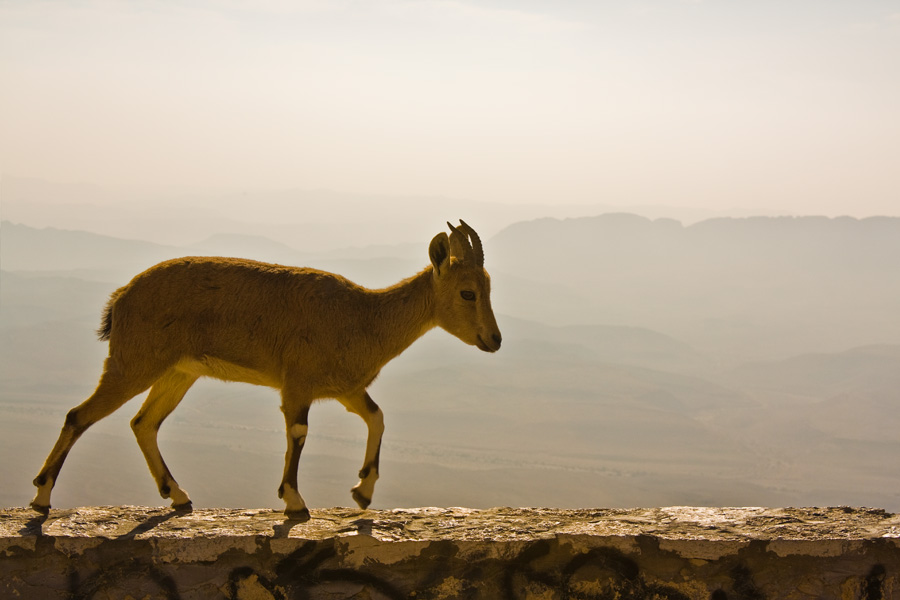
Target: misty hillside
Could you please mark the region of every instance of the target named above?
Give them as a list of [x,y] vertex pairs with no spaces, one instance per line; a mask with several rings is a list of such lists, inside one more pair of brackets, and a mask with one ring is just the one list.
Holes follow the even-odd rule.
[[891,390],[900,390],[900,345],[878,345],[854,348],[843,352],[831,354],[818,353],[802,355],[779,361],[746,364],[735,370],[734,377],[744,384],[761,390],[774,389],[812,397],[832,397],[837,395],[876,389]]
[[168,247],[149,242],[130,240],[78,231],[47,228],[38,229],[4,220],[0,226],[0,267],[8,271],[114,270],[134,264],[145,264],[149,266],[171,256]]
[[219,234],[190,245],[164,245],[86,232],[49,228],[39,228],[3,221],[0,225],[0,267],[10,273],[26,273],[30,276],[53,275],[116,283],[114,289],[126,283],[136,274],[161,261],[186,256],[230,256],[297,266],[306,266],[341,273],[360,284],[375,287],[389,285],[423,268],[427,262],[427,246],[417,245],[419,258],[415,260],[409,244],[396,246],[359,247],[305,255],[289,246],[259,235]]
[[[84,231],[118,238],[141,239],[167,245],[186,246],[220,235],[262,236],[309,254],[332,252],[347,255],[347,249],[389,244],[393,247],[414,243],[417,247],[432,234],[436,224],[460,217],[469,219],[483,237],[488,238],[511,224],[542,217],[571,218],[614,212],[619,209],[606,204],[550,204],[500,203],[453,200],[437,197],[411,197],[345,193],[326,190],[290,190],[263,192],[192,195],[166,189],[124,190],[85,184],[64,183],[5,175],[0,181],[0,195],[3,199],[3,219],[36,227]],[[646,205],[629,207],[630,211],[653,218],[666,217],[692,223],[719,216],[746,216],[747,210],[715,210]]]
[[[512,299],[521,316],[561,324],[595,323],[645,326],[680,338],[732,364],[769,356],[782,357],[819,350],[837,351],[871,343],[890,343],[900,339],[900,319],[896,319],[900,291],[900,219],[879,217],[860,220],[849,218],[792,217],[707,220],[688,227],[667,219],[651,220],[632,215],[621,214],[569,220],[545,219],[512,225],[490,240],[491,264],[520,279],[562,286],[559,295],[569,297],[567,310],[538,314],[540,308]],[[496,287],[502,295],[502,278]]]
[[[564,221],[544,220],[516,224],[485,240],[486,263],[492,275],[493,303],[505,341],[501,352],[487,356],[439,330],[431,332],[386,367],[370,391],[385,411],[387,427],[376,506],[445,505],[554,505],[563,507],[695,504],[867,504],[900,510],[900,466],[886,458],[900,454],[898,280],[900,225],[895,219],[721,219],[690,226],[624,214]],[[30,500],[31,480],[55,438],[67,410],[91,393],[107,348],[94,335],[107,295],[157,258],[212,253],[304,264],[338,272],[368,286],[388,285],[419,270],[427,264],[427,243],[348,247],[314,255],[259,235],[218,235],[192,246],[167,246],[79,232],[2,223],[0,283],[0,454],[12,460],[0,461],[0,503],[19,506]],[[279,506],[274,490],[280,475],[284,435],[277,393],[264,387],[200,381],[161,430],[161,444],[172,469],[200,505]],[[160,504],[127,422],[140,405],[137,399],[86,434],[72,452],[56,493],[57,504]],[[363,423],[332,402],[313,407],[309,442],[300,466],[305,498],[315,505],[346,505],[364,445]]]
[[256,260],[281,264],[296,264],[302,261],[303,257],[298,251],[284,244],[259,235],[231,234],[218,233],[211,236],[200,242],[188,245],[183,247],[185,253],[200,256],[237,256],[252,257]]

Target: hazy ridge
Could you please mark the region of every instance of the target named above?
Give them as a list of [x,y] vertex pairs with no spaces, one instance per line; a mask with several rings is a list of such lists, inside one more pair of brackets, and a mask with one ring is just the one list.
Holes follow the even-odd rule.
[[[440,332],[431,333],[387,367],[371,391],[387,413],[383,474],[375,505],[499,505],[612,506],[682,504],[865,504],[900,510],[900,413],[898,404],[900,345],[900,219],[792,218],[713,219],[686,226],[677,221],[613,214],[590,217],[516,222],[485,238],[487,265],[494,281],[494,305],[505,338],[503,351],[485,356]],[[353,244],[316,254],[258,234],[223,234],[186,245],[161,244],[75,231],[37,228],[5,221],[0,226],[0,391],[1,504],[22,505],[30,499],[32,478],[56,436],[66,410],[82,400],[95,383],[106,348],[93,336],[106,295],[155,261],[187,254],[226,254],[328,268],[372,287],[391,283],[425,266],[428,239],[374,248]],[[274,492],[280,474],[283,434],[276,393],[246,385],[205,382],[194,389],[161,430],[162,449],[177,476],[200,505],[279,505]],[[139,406],[136,400],[86,434],[73,451],[57,490],[57,504],[161,503],[126,422]],[[363,425],[330,402],[313,409],[310,442],[300,467],[305,497],[314,505],[346,504],[363,448]]]

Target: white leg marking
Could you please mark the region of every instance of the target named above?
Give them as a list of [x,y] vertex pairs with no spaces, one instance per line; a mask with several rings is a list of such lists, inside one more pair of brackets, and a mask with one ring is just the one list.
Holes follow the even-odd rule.
[[366,498],[370,500],[372,499],[376,482],[378,478],[377,469],[372,468],[369,474],[366,478],[360,480],[357,485],[353,487],[351,491],[357,492]]
[[304,500],[298,491],[294,490],[289,484],[285,483],[283,486],[283,491],[282,498],[286,504],[286,511],[293,512],[300,511],[306,508],[306,505]]
[[176,483],[173,480],[170,485],[170,490],[169,497],[172,501],[172,506],[178,506],[191,503],[188,493],[184,490]]
[[53,478],[47,475],[45,484],[39,487],[37,492],[32,502],[33,505],[44,506],[50,506],[50,501],[51,493],[54,482]]
[[308,431],[308,426],[300,424],[293,424],[290,429],[290,434],[293,439],[298,440],[306,438]]

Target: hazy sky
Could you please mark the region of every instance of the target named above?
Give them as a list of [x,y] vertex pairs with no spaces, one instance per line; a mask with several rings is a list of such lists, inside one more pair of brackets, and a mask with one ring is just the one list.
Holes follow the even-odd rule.
[[3,175],[118,186],[168,185],[225,189],[323,188],[360,193],[444,196],[477,200],[771,208],[816,214],[900,214],[900,0],[639,0],[597,1],[475,0],[284,0],[80,1],[0,0],[0,169]]

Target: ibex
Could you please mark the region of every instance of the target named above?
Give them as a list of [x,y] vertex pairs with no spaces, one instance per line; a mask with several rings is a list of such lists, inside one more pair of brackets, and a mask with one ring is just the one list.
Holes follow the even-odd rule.
[[278,494],[284,501],[287,518],[307,521],[309,512],[297,485],[298,463],[307,435],[309,406],[318,399],[334,398],[366,422],[368,434],[360,481],[350,490],[354,500],[363,510],[370,504],[379,471],[379,455],[384,428],[382,411],[366,391],[382,367],[435,325],[488,353],[499,350],[502,339],[490,304],[490,278],[485,270],[482,244],[476,232],[461,220],[459,226],[434,237],[429,246],[430,264],[423,271],[386,289],[369,290],[335,274],[312,269],[282,266],[241,259],[191,257],[165,261],[145,271],[110,296],[98,334],[101,340],[109,340],[109,351],[98,386],[88,399],[68,412],[62,431],[33,484],[39,489],[31,505],[36,512],[49,513],[51,492],[68,452],[87,428],[148,388],[150,392],[131,424],[162,498],[171,498],[173,508],[187,510],[192,506],[188,493],[176,482],[161,456],[157,441],[158,428],[200,376],[269,386],[280,390],[287,437],[284,471]]

